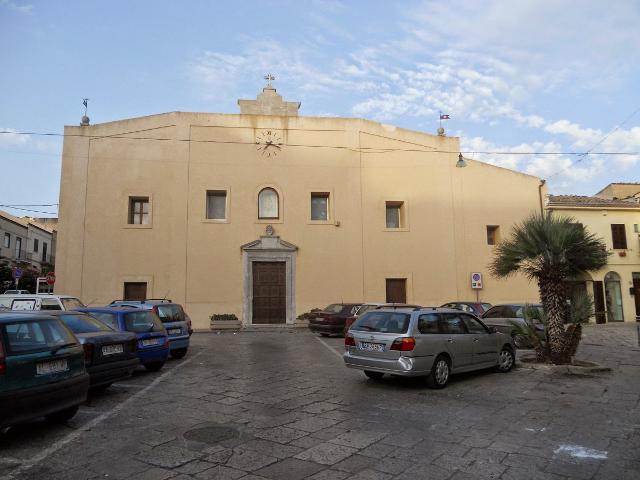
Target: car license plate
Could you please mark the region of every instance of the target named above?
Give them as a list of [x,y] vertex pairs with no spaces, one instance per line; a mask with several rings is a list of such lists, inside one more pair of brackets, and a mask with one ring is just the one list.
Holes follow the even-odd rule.
[[116,354],[123,353],[124,349],[122,344],[118,344],[114,345],[102,346],[102,354],[103,356]]
[[384,344],[371,343],[367,342],[360,342],[360,349],[362,350],[378,352],[383,352],[384,350]]
[[168,332],[169,335],[177,335],[181,334],[181,329],[179,328],[175,328],[177,329],[169,329]]
[[142,341],[142,345],[145,346],[157,345],[160,344],[160,339],[158,338],[152,338],[150,339],[143,339]]
[[43,375],[61,372],[69,370],[68,363],[66,359],[58,360],[47,362],[40,363],[36,364],[36,369],[37,375]]

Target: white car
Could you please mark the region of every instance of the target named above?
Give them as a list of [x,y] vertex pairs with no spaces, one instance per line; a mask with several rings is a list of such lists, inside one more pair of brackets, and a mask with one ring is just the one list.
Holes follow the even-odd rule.
[[72,310],[86,306],[76,297],[65,295],[43,294],[30,294],[6,294],[0,295],[0,306],[13,310]]

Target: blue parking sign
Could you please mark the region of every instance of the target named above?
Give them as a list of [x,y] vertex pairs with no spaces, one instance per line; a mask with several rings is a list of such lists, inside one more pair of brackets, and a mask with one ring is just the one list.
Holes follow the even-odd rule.
[[23,271],[19,268],[14,268],[12,272],[12,277],[17,280],[18,279],[23,275]]

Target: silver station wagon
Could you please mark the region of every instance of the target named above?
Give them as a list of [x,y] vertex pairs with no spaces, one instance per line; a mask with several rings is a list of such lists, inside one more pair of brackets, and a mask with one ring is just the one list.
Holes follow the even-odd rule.
[[439,308],[423,308],[419,309],[387,309],[370,311],[361,316],[351,327],[345,337],[345,352],[343,357],[347,367],[363,370],[366,376],[373,379],[379,379],[385,374],[405,376],[425,376],[431,388],[444,388],[452,374],[493,367],[500,372],[509,372],[515,364],[515,347],[511,337],[486,326],[475,316],[458,310]]

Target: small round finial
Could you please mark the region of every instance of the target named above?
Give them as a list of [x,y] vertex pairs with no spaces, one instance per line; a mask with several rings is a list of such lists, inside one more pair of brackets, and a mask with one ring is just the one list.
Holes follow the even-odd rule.
[[80,125],[83,126],[87,126],[90,124],[90,120],[88,116],[87,115],[83,115],[81,119],[81,121]]
[[437,130],[437,134],[440,136],[445,136],[445,129],[443,127],[439,127]]

